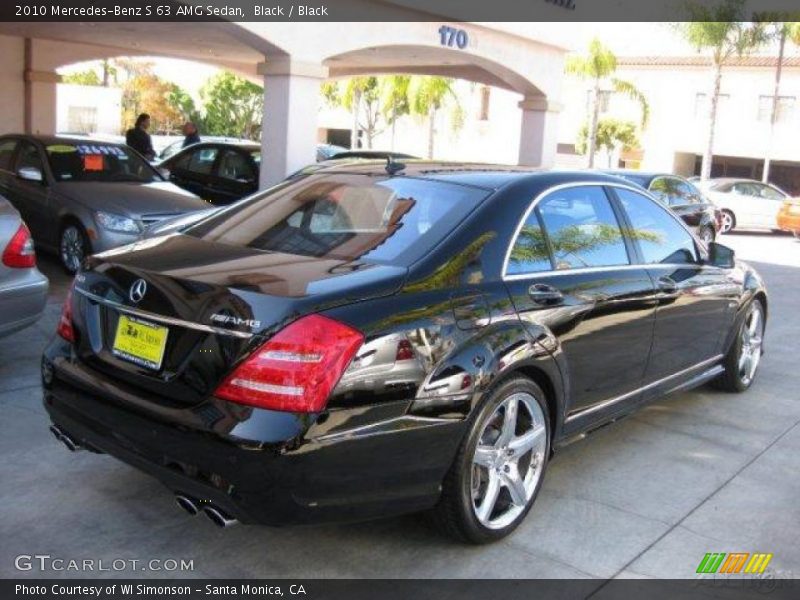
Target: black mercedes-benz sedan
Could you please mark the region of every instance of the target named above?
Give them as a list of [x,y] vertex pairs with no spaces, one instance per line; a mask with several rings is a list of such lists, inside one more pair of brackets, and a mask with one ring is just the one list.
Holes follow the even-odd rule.
[[715,240],[722,227],[723,212],[711,202],[694,184],[680,176],[664,173],[644,172],[632,170],[610,170],[606,173],[618,176],[647,190],[657,199],[667,206],[681,218],[697,235],[706,244]]
[[406,166],[358,163],[324,169],[257,194],[218,211],[185,230],[88,258],[76,277],[55,336],[42,357],[44,400],[54,434],[70,448],[108,453],[159,478],[191,515],[201,512],[223,527],[238,522],[278,525],[368,518],[428,510],[448,533],[477,544],[509,534],[532,508],[553,451],[652,400],[711,381],[725,390],[744,392],[753,382],[760,359],[768,304],[760,276],[720,244],[702,245],[674,214],[639,188],[605,174],[516,170],[496,167],[409,162]]

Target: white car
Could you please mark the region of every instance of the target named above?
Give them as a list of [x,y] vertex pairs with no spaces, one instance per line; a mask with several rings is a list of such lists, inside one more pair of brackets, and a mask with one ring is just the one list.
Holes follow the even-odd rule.
[[777,215],[784,201],[789,199],[789,195],[776,186],[748,179],[718,178],[696,183],[706,195],[722,212],[722,220],[721,233],[726,233],[736,228],[752,228],[778,230]]

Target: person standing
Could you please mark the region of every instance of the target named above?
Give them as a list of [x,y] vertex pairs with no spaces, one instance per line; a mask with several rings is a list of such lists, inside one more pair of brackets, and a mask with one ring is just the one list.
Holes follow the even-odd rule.
[[148,160],[153,160],[156,156],[148,130],[150,125],[150,115],[143,113],[136,118],[135,126],[126,132],[126,144],[138,152]]
[[197,127],[193,122],[187,121],[183,127],[183,132],[185,136],[183,143],[182,148],[186,148],[188,146],[199,143],[201,141]]

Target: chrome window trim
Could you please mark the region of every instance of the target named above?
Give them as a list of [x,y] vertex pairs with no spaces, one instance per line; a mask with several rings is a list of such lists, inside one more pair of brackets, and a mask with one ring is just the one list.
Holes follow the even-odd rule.
[[130,307],[94,294],[76,286],[74,291],[91,300],[112,308],[120,312],[144,319],[161,323],[215,334],[224,335],[246,339],[253,337],[252,333],[230,330],[197,323],[153,313]]
[[575,419],[595,412],[627,399],[635,395],[658,386],[680,376],[685,375],[701,368],[713,366],[724,358],[724,354],[719,354],[711,358],[654,381],[618,396],[605,400],[567,416],[565,420],[565,424]]
[[624,269],[635,269],[673,266],[686,268],[686,264],[677,265],[662,263],[632,263],[620,265],[614,265],[565,269],[552,269],[527,273],[508,274],[507,270],[513,248],[522,229],[533,211],[542,199],[552,193],[560,190],[581,187],[595,186],[625,189],[643,196],[651,201],[682,227],[695,243],[695,251],[702,257],[695,235],[682,220],[659,202],[649,191],[639,187],[616,182],[602,181],[586,181],[584,182],[573,182],[552,186],[538,194],[531,202],[522,217],[518,222],[510,243],[507,248],[501,272],[501,280],[506,281],[513,281],[562,274],[574,274],[613,271]]

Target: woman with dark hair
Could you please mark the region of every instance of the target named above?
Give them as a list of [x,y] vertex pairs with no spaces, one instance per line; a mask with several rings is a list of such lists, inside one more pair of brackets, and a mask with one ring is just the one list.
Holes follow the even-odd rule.
[[126,132],[126,144],[138,152],[148,160],[153,160],[156,154],[153,148],[150,135],[147,131],[150,125],[150,115],[143,113],[136,118],[135,126]]

